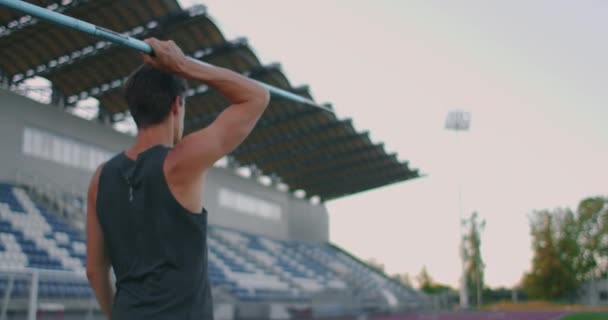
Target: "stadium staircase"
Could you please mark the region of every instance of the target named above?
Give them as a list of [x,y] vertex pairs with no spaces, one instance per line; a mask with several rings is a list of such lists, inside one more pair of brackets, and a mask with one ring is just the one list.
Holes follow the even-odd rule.
[[[381,274],[338,247],[328,244],[278,240],[210,225],[208,235],[209,253],[209,277],[214,290],[239,301],[250,302],[276,301],[283,302],[309,302],[318,294],[329,291],[348,291],[354,296],[357,304],[364,305],[368,304],[401,305],[418,302],[421,297],[417,292]],[[82,274],[81,281],[55,281],[51,278],[40,279],[39,296],[43,298],[61,297],[91,299],[92,293],[84,277],[86,248],[83,232],[70,225],[38,203],[22,187],[0,182],[0,270],[51,270]],[[20,280],[11,283],[5,278],[0,278],[0,297],[4,294],[10,285],[12,297],[25,297],[28,293],[28,286]]]

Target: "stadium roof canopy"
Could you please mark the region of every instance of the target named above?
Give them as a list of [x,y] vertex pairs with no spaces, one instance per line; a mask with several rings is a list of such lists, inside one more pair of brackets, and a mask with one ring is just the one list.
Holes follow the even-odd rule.
[[[418,177],[418,171],[409,168],[407,162],[400,162],[395,154],[387,154],[382,144],[376,144],[371,141],[368,132],[357,132],[350,119],[338,119],[334,114],[278,98],[273,98],[269,107],[250,136],[229,156],[238,164],[248,166],[257,174],[265,175],[288,185],[291,191],[304,190],[307,197],[318,196],[325,201]],[[90,97],[98,98],[100,116],[115,120],[124,119],[128,111],[121,89],[129,73],[142,62],[139,53],[79,33],[46,23],[0,7],[0,75],[3,81],[13,85],[33,76],[42,76],[52,83],[54,95],[62,98],[56,102],[70,107],[80,100]],[[83,0],[62,1],[40,0],[31,2],[107,28],[139,38],[154,37],[174,40],[188,55],[209,63],[231,69],[258,80],[312,99],[307,87],[293,87],[278,65],[262,65],[245,39],[226,40],[203,6],[196,6],[183,11],[175,0],[128,1],[108,0],[89,1]],[[228,101],[215,91],[202,84],[191,83],[186,118],[186,133],[205,127],[228,105]]]

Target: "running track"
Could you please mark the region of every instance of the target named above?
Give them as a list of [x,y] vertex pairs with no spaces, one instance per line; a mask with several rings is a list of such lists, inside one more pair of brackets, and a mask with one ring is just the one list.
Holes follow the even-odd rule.
[[412,315],[389,317],[374,317],[373,320],[504,320],[557,320],[570,312],[564,311],[494,311],[490,312],[453,313],[433,313],[418,315]]

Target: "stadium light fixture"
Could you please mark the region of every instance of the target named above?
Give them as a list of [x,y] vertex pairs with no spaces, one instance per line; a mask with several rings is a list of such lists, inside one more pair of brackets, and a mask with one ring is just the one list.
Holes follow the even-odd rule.
[[[99,26],[34,5],[18,0],[0,0],[0,5],[25,13],[38,18],[97,37],[104,39],[110,42],[128,47],[147,54],[154,54],[150,45],[143,41]],[[272,96],[279,97],[308,106],[324,110],[333,113],[334,111],[326,106],[320,105],[309,99],[258,81],[256,81],[270,92]],[[188,58],[199,64],[207,64],[199,60]]]
[[467,131],[469,128],[471,120],[471,113],[466,111],[458,110],[454,110],[449,112],[447,117],[445,126],[447,130],[462,131]]

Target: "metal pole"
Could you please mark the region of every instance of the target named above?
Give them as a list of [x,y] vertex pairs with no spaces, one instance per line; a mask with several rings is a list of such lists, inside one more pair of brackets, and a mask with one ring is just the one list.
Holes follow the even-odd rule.
[[[40,7],[18,0],[0,0],[0,5],[10,8],[53,23],[98,37],[114,43],[134,49],[147,54],[153,54],[151,46],[142,40],[136,39],[102,27]],[[320,105],[311,100],[279,88],[254,80],[255,81],[266,88],[272,95],[290,100],[299,103],[324,110],[333,113],[334,111],[326,106]],[[189,59],[200,64],[209,65],[199,60]]]
[[466,273],[466,265],[465,246],[463,236],[463,226],[462,191],[461,180],[462,170],[460,160],[460,155],[458,151],[459,146],[458,131],[465,131],[469,129],[471,117],[470,113],[460,110],[454,110],[449,112],[446,121],[446,129],[456,131],[456,151],[457,173],[459,217],[460,217],[459,225],[461,260],[462,276],[461,274],[460,303],[462,308],[468,308],[469,305],[468,300],[467,280]]
[[39,274],[38,270],[34,270],[32,274],[31,282],[30,287],[30,295],[29,300],[28,315],[27,319],[30,320],[36,320],[37,309],[38,303],[38,290]]
[[7,287],[3,301],[2,310],[2,312],[0,316],[0,320],[6,320],[6,316],[9,302],[10,300],[10,296],[12,292],[15,274],[10,274]]
[[459,133],[455,131],[456,141],[456,151],[457,173],[458,200],[459,202],[459,220],[460,240],[461,266],[462,270],[461,275],[460,302],[461,307],[466,309],[469,305],[468,296],[468,284],[466,270],[466,255],[462,222],[463,222],[462,194],[462,188],[461,183],[462,177],[460,160],[459,145],[459,139],[458,137]]

